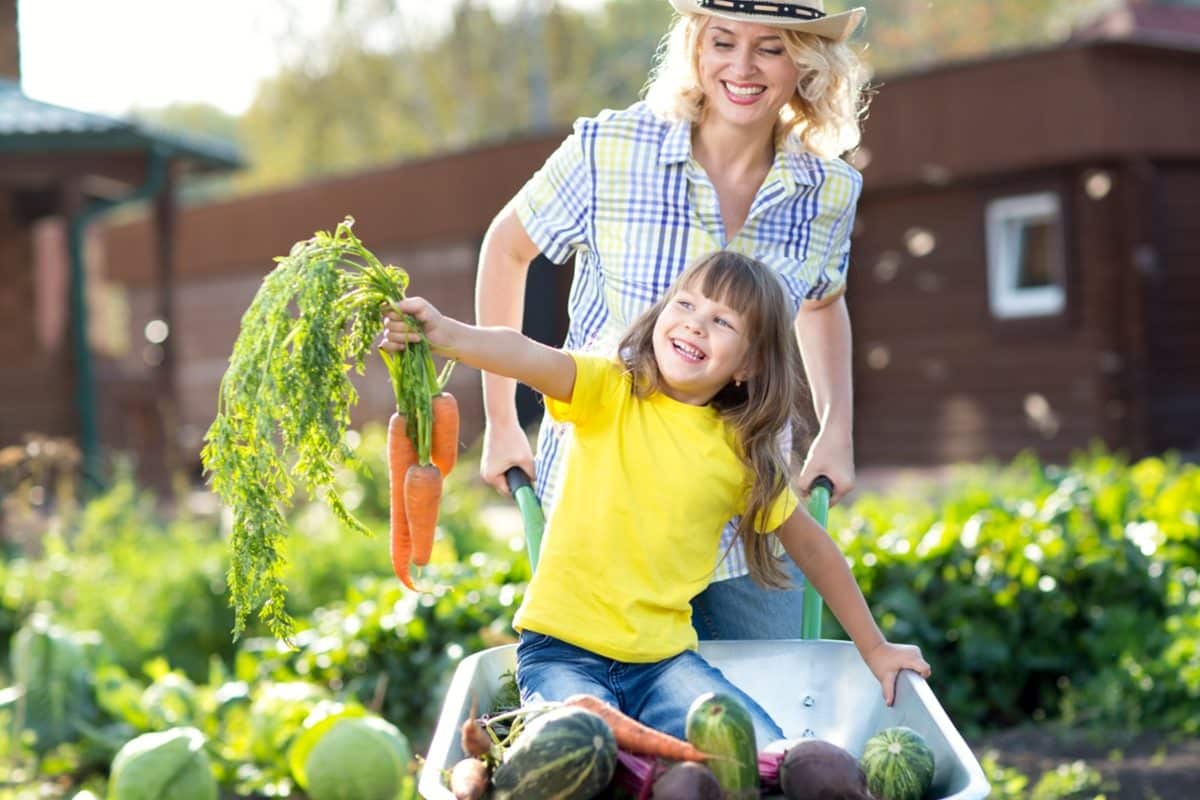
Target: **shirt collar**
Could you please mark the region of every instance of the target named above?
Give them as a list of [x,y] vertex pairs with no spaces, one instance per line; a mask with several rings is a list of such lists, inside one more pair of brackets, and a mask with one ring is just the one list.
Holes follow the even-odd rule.
[[[777,181],[790,193],[795,191],[797,184],[812,186],[820,182],[812,154],[798,150],[776,149],[774,161],[765,181],[764,185]],[[663,166],[685,162],[691,158],[691,132],[692,124],[686,120],[681,120],[671,124],[663,140],[659,156],[659,164]],[[794,138],[790,142],[796,146],[800,145]]]

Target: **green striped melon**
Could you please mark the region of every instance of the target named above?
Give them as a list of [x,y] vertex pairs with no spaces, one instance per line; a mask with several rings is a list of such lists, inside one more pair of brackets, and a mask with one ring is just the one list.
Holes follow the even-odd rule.
[[588,800],[601,792],[612,779],[616,767],[617,747],[611,729],[599,716],[582,708],[564,707],[540,715],[531,721],[505,754],[503,762],[495,770],[492,779],[496,800]]
[[702,751],[715,757],[705,763],[715,775],[728,800],[757,799],[759,784],[757,749],[753,721],[742,703],[731,695],[709,692],[696,697],[689,709],[686,720],[686,739]]
[[908,727],[898,726],[885,729],[868,740],[860,761],[866,776],[869,790],[880,800],[921,800],[932,785],[935,766],[933,752],[921,735]]

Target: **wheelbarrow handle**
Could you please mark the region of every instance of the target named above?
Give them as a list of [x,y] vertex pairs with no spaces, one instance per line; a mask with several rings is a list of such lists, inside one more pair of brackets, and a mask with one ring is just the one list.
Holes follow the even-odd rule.
[[529,476],[520,467],[514,466],[506,470],[505,477],[507,485],[521,513],[523,522],[528,555],[532,572],[536,570],[545,521],[538,499],[533,489]]
[[[804,581],[804,595],[801,616],[801,638],[807,640],[821,639],[823,601],[809,580]],[[830,501],[834,492],[834,484],[828,476],[818,475],[809,486],[809,495],[808,510],[812,517],[824,529],[827,525],[827,519]]]

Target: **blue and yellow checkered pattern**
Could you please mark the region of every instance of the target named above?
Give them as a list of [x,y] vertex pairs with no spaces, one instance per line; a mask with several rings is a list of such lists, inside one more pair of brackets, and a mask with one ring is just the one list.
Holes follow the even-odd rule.
[[[743,225],[731,240],[724,231],[716,189],[691,154],[691,123],[662,121],[643,103],[576,121],[573,132],[519,192],[514,209],[530,237],[548,259],[561,264],[575,254],[575,274],[569,300],[570,324],[564,348],[580,352],[612,353],[628,325],[663,293],[690,262],[720,248],[753,256],[777,270],[798,310],[802,301],[831,298],[844,291],[852,225],[862,182],[860,174],[846,162],[780,148]],[[543,424],[537,451],[537,492],[548,509],[554,502],[569,429],[547,419]],[[716,580],[746,574],[741,555],[735,548],[717,565]]]

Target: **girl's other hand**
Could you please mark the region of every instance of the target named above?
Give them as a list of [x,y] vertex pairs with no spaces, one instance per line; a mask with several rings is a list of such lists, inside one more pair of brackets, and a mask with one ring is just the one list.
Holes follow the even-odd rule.
[[480,466],[480,474],[483,480],[505,495],[509,494],[505,474],[510,467],[517,466],[526,472],[532,479],[534,475],[534,460],[529,441],[524,431],[515,423],[505,425],[488,422],[485,428]]
[[[420,341],[423,335],[436,354],[445,355],[451,346],[452,321],[440,313],[431,303],[420,297],[412,297],[402,300],[384,312],[384,328],[380,344],[381,349],[391,352],[403,351],[408,344]],[[414,319],[420,324],[420,328],[414,327],[408,318]]]
[[931,667],[924,659],[918,646],[904,644],[893,644],[885,640],[864,656],[865,661],[881,685],[885,702],[889,706],[893,705],[895,698],[896,684],[899,673],[902,669],[910,669],[926,679],[931,675]]

